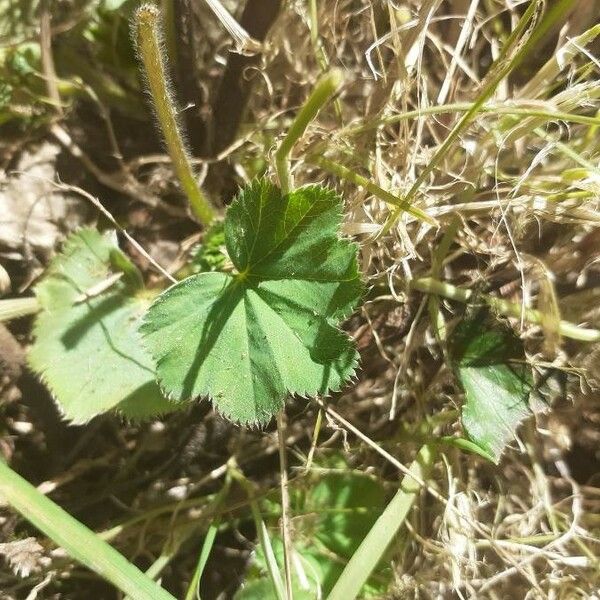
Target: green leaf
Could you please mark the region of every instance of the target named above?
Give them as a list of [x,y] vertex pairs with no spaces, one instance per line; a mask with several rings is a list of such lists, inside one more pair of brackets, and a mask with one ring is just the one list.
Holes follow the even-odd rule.
[[421,487],[418,481],[426,481],[429,477],[435,458],[435,450],[426,443],[419,451],[408,472],[403,478],[399,489],[363,538],[327,597],[327,600],[353,600],[365,591],[365,585],[376,569],[397,533],[405,522],[418,496]]
[[172,400],[183,401],[202,396],[210,397],[218,411],[231,420],[246,424],[266,423],[283,405],[287,394],[312,396],[340,389],[356,368],[358,356],[350,338],[337,328],[341,320],[349,316],[360,298],[363,288],[358,271],[357,245],[339,237],[343,201],[331,191],[317,186],[304,187],[282,197],[280,190],[265,180],[258,180],[242,191],[230,206],[225,219],[225,245],[237,273],[203,273],[190,277],[168,289],[152,305],[144,319],[141,331],[146,345],[156,362],[159,383]]
[[175,408],[164,398],[156,384],[152,362],[142,346],[137,328],[142,315],[150,302],[146,292],[139,287],[140,279],[136,269],[119,250],[114,232],[103,234],[91,229],[84,229],[68,238],[61,253],[52,262],[45,276],[35,290],[42,309],[35,322],[35,341],[28,356],[30,366],[45,382],[55,397],[64,416],[75,423],[83,423],[101,413],[114,408],[130,418],[141,418],[166,412]]
[[487,452],[479,445],[468,439],[461,437],[447,436],[443,436],[438,440],[443,443],[471,453],[477,454],[490,461],[494,462],[495,457]]
[[[293,561],[292,567],[294,598],[323,598],[330,592],[343,570],[345,565],[367,535],[386,506],[386,493],[379,479],[357,471],[351,470],[341,455],[336,454],[320,461],[321,466],[314,468],[302,482],[302,488],[292,489],[292,512],[294,516],[294,550],[297,560]],[[235,600],[278,600],[266,575],[267,566],[264,554],[258,547],[241,589],[235,595]],[[391,570],[383,564],[376,571],[376,575],[362,590],[366,596],[383,597],[391,578]],[[283,546],[280,536],[276,535],[271,541],[277,562],[283,573]],[[279,505],[274,505],[269,512],[277,515],[280,511]],[[272,526],[277,527],[276,519]]]
[[489,315],[488,309],[482,309],[460,322],[453,333],[450,344],[450,356],[465,393],[465,403],[462,409],[463,426],[469,438],[484,451],[497,464],[506,445],[516,437],[516,431],[520,423],[531,414],[528,402],[532,384],[532,372],[526,361],[522,342],[511,330]]
[[[261,568],[265,560],[260,551],[254,557],[257,562],[250,575],[246,579],[234,596],[234,600],[280,600],[274,590],[271,581]],[[310,573],[306,581],[300,582],[297,577],[293,572],[292,581],[292,591],[294,600],[312,600],[319,598],[318,589],[318,579],[321,572],[316,572],[312,569],[313,565],[311,562],[309,569]],[[276,538],[273,540],[275,548],[277,561],[280,567],[283,565],[283,544],[280,538]]]
[[316,469],[311,478],[312,484],[308,493],[299,506],[293,509],[294,514],[307,513],[306,524],[311,526],[304,533],[306,543],[318,540],[331,552],[342,558],[350,558],[369,531],[386,503],[385,491],[378,479],[357,471],[350,470],[346,464],[340,461],[339,465],[341,469],[334,471]]

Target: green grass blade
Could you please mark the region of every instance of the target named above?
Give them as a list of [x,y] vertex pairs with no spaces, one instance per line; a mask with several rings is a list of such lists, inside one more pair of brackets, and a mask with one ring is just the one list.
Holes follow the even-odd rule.
[[72,557],[111,583],[134,600],[174,600],[174,597],[149,578],[123,556],[94,533],[45,496],[2,461],[0,459],[0,496],[36,527],[61,547]]
[[[193,600],[196,598],[200,599],[199,586],[201,579],[216,538],[219,528],[221,522],[220,518],[216,518],[210,525],[206,533],[197,564],[185,596],[185,600]],[[227,496],[231,486],[231,477],[228,473],[225,484],[216,496],[211,504],[212,510],[217,510],[221,505]]]
[[247,494],[252,515],[255,525],[258,540],[264,553],[268,576],[272,586],[273,591],[277,600],[285,600],[286,596],[284,585],[266,525],[262,517],[261,511],[253,489],[251,483],[247,480],[242,472],[236,469],[232,469],[231,474],[244,490]]
[[339,177],[362,187],[370,193],[391,205],[397,207],[397,210],[405,211],[417,219],[424,221],[435,227],[439,226],[438,222],[423,211],[413,206],[407,201],[401,199],[389,192],[383,189],[371,181],[348,168],[332,161],[322,156],[313,155],[306,158],[307,162],[310,162]]
[[[439,165],[455,142],[471,123],[496,90],[501,81],[511,73],[521,62],[525,55],[548,29],[555,19],[559,17],[561,8],[568,0],[561,0],[558,7],[553,7],[546,17],[540,24],[531,31],[529,38],[525,41],[531,22],[535,23],[538,11],[543,5],[542,0],[534,0],[529,5],[504,45],[498,57],[491,66],[481,91],[470,109],[461,117],[419,175],[405,196],[405,201],[410,204],[417,193],[429,176]],[[387,220],[380,235],[387,233],[396,222],[402,210],[397,207]]]
[[434,450],[428,445],[424,445],[420,450],[409,471],[415,478],[407,474],[403,479],[399,490],[364,539],[346,566],[328,597],[328,600],[352,600],[357,597],[361,589],[379,562],[394,537],[403,524],[418,495],[420,487],[416,480],[422,481],[427,479],[434,460]]
[[220,521],[218,520],[211,524],[206,534],[198,562],[191,581],[185,596],[185,600],[193,600],[196,598],[200,598],[199,591],[199,586],[202,575],[218,532]]
[[[541,0],[534,0],[529,5],[502,48],[498,57],[492,64],[485,82],[478,96],[466,113],[461,117],[419,175],[408,191],[405,198],[406,202],[411,203],[413,198],[430,175],[442,161],[454,143],[463,132],[471,123],[481,109],[494,93],[502,80],[519,64],[522,53],[518,51],[512,59],[508,58],[516,43],[522,35],[525,35],[530,22],[535,19],[536,12],[542,5]],[[390,216],[382,230],[382,234],[387,233],[397,220],[401,211],[398,207]]]
[[[482,115],[506,115],[514,117],[530,117],[547,121],[560,121],[595,126],[600,125],[600,117],[583,115],[566,111],[561,111],[551,107],[539,106],[534,105],[535,100],[521,99],[510,103],[491,103],[481,106],[478,112]],[[462,102],[449,104],[428,106],[381,118],[374,119],[362,125],[348,128],[347,135],[354,135],[386,125],[392,125],[403,121],[420,118],[426,116],[436,116],[446,114],[469,112],[474,107],[475,102]]]

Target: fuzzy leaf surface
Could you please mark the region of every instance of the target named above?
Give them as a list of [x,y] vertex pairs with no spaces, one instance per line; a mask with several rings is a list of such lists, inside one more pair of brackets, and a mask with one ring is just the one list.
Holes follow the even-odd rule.
[[462,408],[462,420],[464,429],[470,439],[482,449],[494,462],[498,463],[506,445],[515,439],[517,429],[521,422],[531,414],[528,401],[532,386],[531,368],[526,362],[522,342],[511,330],[489,315],[485,308],[462,320],[453,333],[450,345],[450,356],[465,393],[465,402]]
[[[36,338],[28,357],[30,366],[45,382],[53,394],[65,418],[75,423],[83,423],[100,414],[113,408],[130,418],[141,418],[166,412],[173,409],[161,393],[155,379],[152,361],[142,346],[137,326],[150,301],[141,295],[134,267],[119,250],[114,233],[103,234],[91,229],[84,229],[68,238],[61,254],[54,258],[45,276],[35,289],[42,308],[36,319],[34,333]],[[120,273],[121,279],[111,282],[115,275]]]
[[218,411],[231,420],[246,424],[265,424],[281,408],[288,394],[311,396],[339,389],[354,372],[358,357],[351,340],[336,327],[352,312],[363,291],[357,264],[357,245],[339,237],[342,208],[341,199],[331,191],[315,186],[300,188],[283,197],[279,189],[265,180],[259,180],[244,189],[229,207],[224,224],[226,249],[237,273],[200,273],[174,285],[158,297],[145,316],[141,330],[147,347],[155,360],[160,385],[172,400],[183,401],[202,396],[210,397]]

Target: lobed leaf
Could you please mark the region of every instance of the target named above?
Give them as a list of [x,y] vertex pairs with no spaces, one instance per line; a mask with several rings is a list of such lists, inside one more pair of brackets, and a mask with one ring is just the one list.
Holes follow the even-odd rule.
[[102,234],[92,229],[84,229],[69,237],[61,253],[52,262],[46,274],[35,290],[42,309],[36,319],[34,330],[35,339],[28,356],[30,366],[47,384],[65,417],[75,423],[82,423],[107,410],[116,409],[130,418],[141,418],[166,412],[174,408],[162,395],[156,383],[151,359],[142,347],[137,329],[142,315],[150,302],[139,287],[141,280],[134,267],[119,250],[114,232]]
[[339,389],[354,372],[358,357],[351,340],[336,327],[351,313],[362,293],[357,261],[357,245],[339,237],[342,209],[341,199],[331,191],[315,186],[302,188],[282,197],[279,189],[264,179],[254,182],[238,195],[228,210],[224,225],[226,247],[237,273],[202,273],[188,278],[165,291],[150,307],[141,329],[145,344],[156,361],[157,375],[162,388],[172,400],[183,401],[202,396],[210,397],[219,411],[233,421],[248,424],[266,423],[283,405],[287,394],[312,396]]

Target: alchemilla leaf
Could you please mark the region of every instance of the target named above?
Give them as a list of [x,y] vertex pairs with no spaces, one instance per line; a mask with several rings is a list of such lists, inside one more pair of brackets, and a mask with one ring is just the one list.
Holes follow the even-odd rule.
[[46,274],[35,290],[42,308],[36,319],[34,333],[36,338],[28,357],[30,366],[45,382],[55,397],[64,416],[74,423],[83,423],[100,413],[114,408],[128,417],[139,418],[156,415],[173,409],[161,393],[156,383],[152,361],[142,346],[138,330],[139,322],[149,303],[140,287],[141,279],[135,268],[119,250],[114,232],[103,234],[91,229],[84,229],[73,235],[66,242],[61,253],[52,262]]
[[463,320],[456,328],[450,341],[450,356],[465,393],[465,402],[462,409],[462,421],[464,429],[470,439],[480,447],[494,462],[498,462],[507,444],[515,439],[517,428],[524,419],[531,415],[529,400],[532,384],[532,369],[526,362],[522,342],[511,330],[490,316],[488,309],[481,309]]
[[300,188],[286,195],[266,180],[258,180],[244,189],[232,203],[225,218],[225,246],[235,269],[234,273],[200,273],[174,285],[157,298],[146,315],[141,329],[145,344],[155,360],[159,382],[171,400],[183,401],[198,397],[210,397],[219,412],[231,420],[246,424],[266,423],[283,405],[287,395],[313,396],[340,389],[355,371],[358,357],[352,341],[337,326],[351,314],[363,291],[358,268],[356,244],[340,237],[342,200],[332,191],[316,186]]

